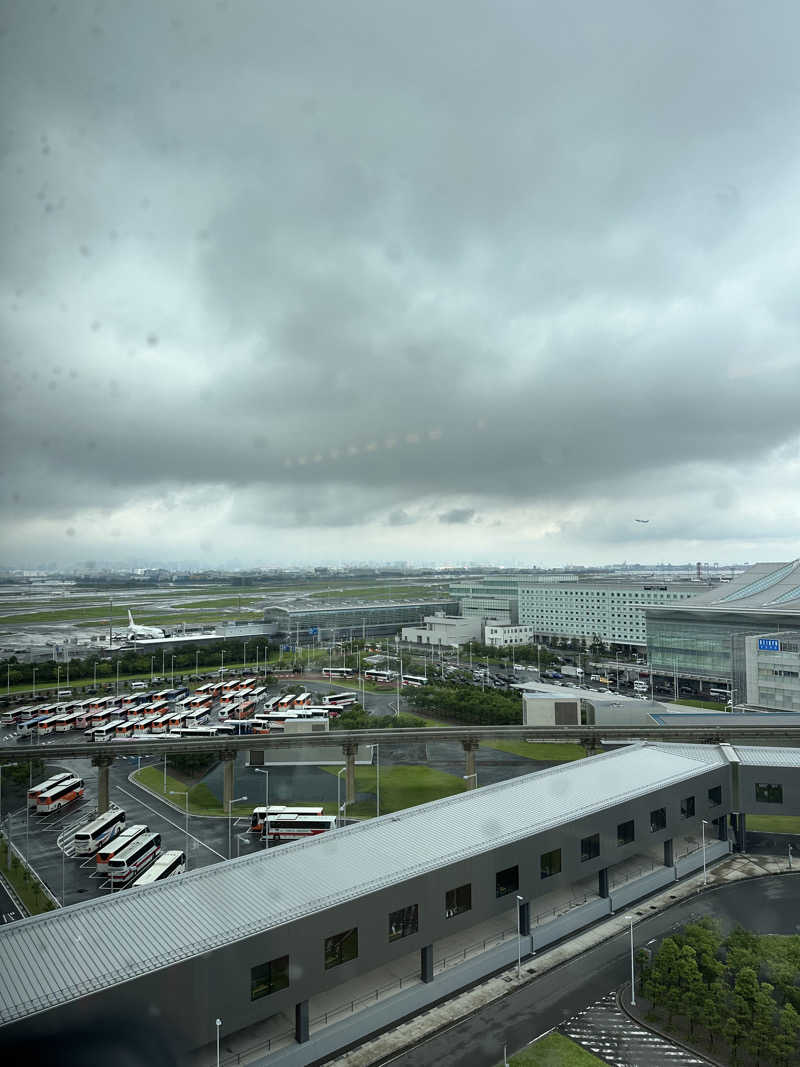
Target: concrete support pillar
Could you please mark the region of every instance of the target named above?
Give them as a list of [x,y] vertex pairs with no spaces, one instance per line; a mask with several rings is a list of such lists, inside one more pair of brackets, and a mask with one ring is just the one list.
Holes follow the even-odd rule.
[[609,883],[608,868],[603,868],[598,871],[598,896],[604,899],[609,898]]
[[422,982],[428,983],[433,981],[434,975],[433,950],[433,945],[426,945],[421,948],[420,953],[420,977]]
[[295,1004],[295,1040],[299,1043],[303,1043],[309,1041],[309,1004],[308,999]]
[[674,848],[673,839],[668,839],[663,842],[664,858],[664,866],[669,867],[674,867]]
[[717,826],[718,838],[721,841],[727,841],[728,837],[728,828],[727,817],[726,815],[722,815],[715,821]]
[[259,749],[257,750],[250,750],[248,762],[249,766],[258,766],[260,767],[264,765],[264,749]]
[[235,757],[226,752],[221,754],[223,762],[223,809],[226,816],[229,812],[231,803],[234,798],[234,779]]
[[476,753],[479,747],[479,743],[477,739],[469,738],[461,741],[465,754],[465,777],[468,789],[472,789],[477,788],[476,759]]
[[529,936],[531,931],[530,916],[530,909],[531,905],[529,900],[517,901],[518,907],[518,912],[519,932],[521,936]]
[[351,742],[347,742],[342,748],[346,763],[346,772],[345,776],[346,784],[346,801],[348,805],[355,803],[356,799],[355,762],[357,751],[357,745]]
[[114,760],[113,756],[99,755],[92,758],[93,765],[97,767],[97,814],[100,815],[108,811],[110,806],[109,791],[109,775],[110,767]]
[[735,829],[736,837],[736,851],[741,852],[746,852],[746,816],[744,812],[739,812],[736,816],[736,825]]

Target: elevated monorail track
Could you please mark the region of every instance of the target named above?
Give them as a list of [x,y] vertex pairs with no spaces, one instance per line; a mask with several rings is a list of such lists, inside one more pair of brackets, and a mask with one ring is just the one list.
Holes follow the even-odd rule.
[[604,743],[621,744],[639,740],[709,744],[729,743],[734,745],[800,747],[800,725],[753,725],[722,724],[711,726],[612,726],[467,726],[316,732],[182,740],[164,740],[156,736],[92,744],[83,739],[44,745],[24,742],[0,746],[0,763],[15,763],[44,758],[50,762],[66,758],[109,758],[128,755],[150,755],[200,753],[219,753],[221,758],[231,758],[240,751],[262,751],[298,747],[304,744],[345,748],[358,745],[419,743],[445,741],[475,745],[495,739],[540,742],[571,742],[583,745],[591,750],[599,750]]

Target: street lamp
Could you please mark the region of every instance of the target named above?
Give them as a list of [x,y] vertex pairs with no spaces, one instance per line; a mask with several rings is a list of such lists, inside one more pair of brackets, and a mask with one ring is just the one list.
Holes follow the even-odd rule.
[[175,657],[173,654],[171,657],[171,687],[174,688],[174,667]]
[[264,832],[265,850],[269,848],[269,827],[268,823],[269,803],[269,773],[268,769],[255,767],[254,770],[258,773],[263,773],[265,776],[265,805]]
[[475,780],[475,784],[474,788],[478,788],[478,784],[477,773],[462,775],[463,780],[468,780],[473,779]]
[[220,1028],[222,1024],[222,1020],[218,1018],[215,1019],[216,1033],[216,1053],[217,1067],[220,1067]]
[[517,977],[518,981],[521,976],[521,906],[525,899],[520,895],[516,893],[517,909],[518,954]]
[[176,791],[170,790],[169,795],[183,795],[185,799],[185,831],[186,845],[185,868],[188,872],[189,864],[189,826],[188,791]]
[[232,839],[231,835],[232,827],[232,806],[236,803],[248,799],[247,795],[232,799],[227,803],[228,813],[228,859],[232,858]]
[[119,676],[120,662],[118,659],[116,666],[116,673],[115,692],[115,696],[119,695],[118,694],[119,682]]
[[[346,766],[340,769],[337,773],[337,820],[341,815],[342,807],[340,797],[341,775],[346,772],[347,768]],[[345,806],[345,820],[346,818],[346,805],[347,801],[345,797],[344,808]]]
[[631,1006],[636,1006],[635,995],[635,981],[634,958],[634,940],[633,933],[634,915],[629,915],[624,918],[630,922],[630,959],[631,981]]
[[36,688],[36,680],[37,668],[32,668],[32,677],[33,681],[32,683],[33,687],[32,694],[35,698]]
[[151,658],[151,684],[153,683],[154,673],[154,661],[155,657],[151,655],[150,660]]

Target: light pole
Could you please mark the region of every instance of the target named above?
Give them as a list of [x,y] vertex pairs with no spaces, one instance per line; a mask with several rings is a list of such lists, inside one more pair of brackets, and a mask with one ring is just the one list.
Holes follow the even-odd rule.
[[222,1020],[218,1018],[215,1019],[216,1033],[216,1053],[217,1067],[220,1067],[220,1028],[222,1024]]
[[121,661],[117,660],[116,669],[115,695],[115,697],[118,696],[119,682],[119,676],[120,662]]
[[174,688],[174,667],[175,657],[173,654],[171,657],[171,687]]
[[[340,797],[341,775],[346,772],[346,766],[340,769],[337,773],[337,821],[341,816],[342,806]],[[346,798],[345,800],[345,819],[346,817]]]
[[247,649],[247,642],[243,642],[243,671],[246,670],[247,664],[247,659],[246,655]]
[[634,958],[634,941],[633,932],[634,916],[630,915],[626,917],[630,924],[630,960],[631,982],[631,1006],[636,1006],[635,995],[635,981]]
[[791,842],[788,845],[788,864],[789,870],[792,870],[792,852],[793,850]]
[[196,650],[196,657],[195,674],[197,675],[199,672],[199,650]]
[[379,744],[375,744],[376,752],[376,816],[380,817],[380,774],[379,751]]
[[706,853],[705,826],[710,824],[704,818],[701,821],[702,842],[703,858],[703,885],[707,886],[707,876]]
[[517,978],[519,980],[521,976],[521,906],[525,899],[520,895],[516,893],[517,911],[518,953]]
[[32,685],[33,686],[32,693],[35,698],[36,688],[36,680],[37,668],[32,668],[32,680],[33,678]]
[[151,684],[153,683],[154,673],[154,661],[155,657],[151,655],[150,660],[151,658]]
[[620,654],[618,650],[615,655],[616,661],[616,676],[617,690],[619,693],[619,658]]
[[265,849],[269,849],[269,826],[268,822],[269,806],[269,773],[268,769],[255,767],[254,770],[258,773],[263,773],[265,776],[265,806],[264,829],[264,835]]
[[228,859],[232,858],[232,806],[236,803],[248,799],[247,795],[232,799],[227,803],[228,811]]
[[469,780],[474,778],[475,782],[475,788],[478,788],[478,782],[477,773],[474,773],[466,775],[462,775],[463,780]]
[[183,795],[185,799],[185,835],[186,843],[185,864],[185,868],[188,872],[189,866],[189,826],[188,791],[175,791],[169,790],[170,795]]
[[221,658],[220,679],[221,681],[224,680],[224,649],[221,652]]

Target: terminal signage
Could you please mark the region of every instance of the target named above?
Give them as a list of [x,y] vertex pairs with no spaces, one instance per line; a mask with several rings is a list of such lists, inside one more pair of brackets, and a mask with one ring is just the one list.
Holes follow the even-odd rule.
[[319,631],[317,627],[310,627],[308,630],[308,634],[312,636],[313,636],[317,635]]
[[758,649],[766,651],[781,651],[781,648],[779,639],[765,638],[758,638]]

